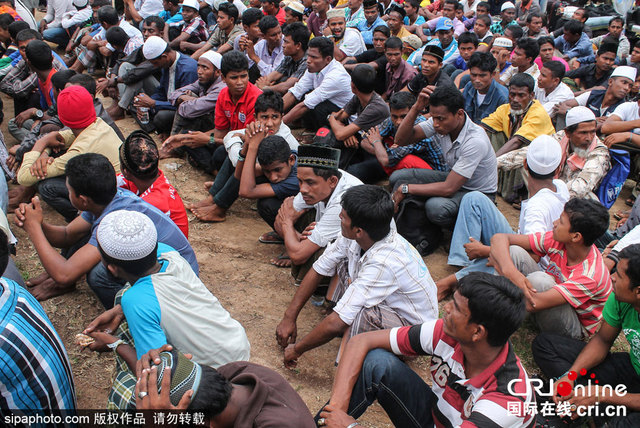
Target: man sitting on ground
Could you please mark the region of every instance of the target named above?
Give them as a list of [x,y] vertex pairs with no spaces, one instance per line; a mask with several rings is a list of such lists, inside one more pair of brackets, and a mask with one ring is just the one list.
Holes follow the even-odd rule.
[[171,48],[178,50],[186,54],[191,54],[198,50],[207,42],[209,35],[206,23],[202,19],[199,14],[200,5],[198,0],[184,0],[182,4],[181,12],[183,20],[182,24],[178,27],[181,32],[175,38],[169,37],[169,44]]
[[459,57],[458,44],[454,37],[453,22],[448,18],[439,18],[435,31],[437,38],[434,39],[422,48],[414,52],[406,61],[417,67],[420,66],[420,60],[423,55],[423,51],[426,50],[427,46],[436,46],[442,49],[443,53],[440,62],[444,64],[453,64],[458,57]]
[[403,46],[402,40],[396,37],[391,37],[384,42],[384,50],[387,63],[385,69],[385,89],[382,98],[386,101],[395,93],[400,92],[414,77],[417,73],[416,69],[404,60],[402,56]]
[[232,40],[237,36],[241,34],[243,30],[241,25],[238,24],[239,18],[239,12],[237,7],[231,3],[225,2],[220,4],[217,15],[216,26],[207,42],[191,56],[196,60],[204,53],[210,50],[216,51],[222,55],[233,47],[227,44],[228,41]]
[[[182,352],[190,353],[196,363],[217,367],[230,362],[249,360],[250,346],[243,326],[231,316],[191,269],[188,262],[173,248],[160,242],[156,226],[151,218],[140,212],[123,210],[115,210],[105,215],[96,228],[96,240],[101,260],[111,274],[129,285],[118,293],[113,308],[102,314],[86,327],[84,332],[95,339],[88,349],[101,352],[114,352],[116,356],[116,373],[108,399],[107,409],[133,409],[137,398],[134,394],[137,379],[135,375],[137,360],[149,351],[170,343]],[[111,332],[104,332],[106,326]]]
[[329,31],[324,30],[332,39],[334,43],[334,57],[337,61],[341,61],[346,57],[353,57],[362,53],[367,49],[361,34],[357,29],[346,26],[346,21],[343,8],[335,8],[327,12],[328,22],[328,27]]
[[610,115],[602,126],[601,132],[606,135],[605,144],[609,147],[614,144],[625,141],[640,146],[640,100],[633,102],[626,102],[619,105]]
[[[362,185],[349,188],[342,197],[342,210],[340,214],[342,235],[328,247],[305,276],[276,331],[278,343],[284,348],[284,364],[292,368],[302,354],[323,344],[341,334],[350,339],[359,334],[368,331],[418,324],[438,318],[436,287],[419,253],[402,237],[397,233],[393,219],[394,205],[390,194],[382,188],[371,185]],[[337,284],[331,300],[337,303],[332,313],[323,320],[308,334],[300,340],[296,340],[297,332],[296,321],[301,310],[319,284],[323,276],[336,277]]]
[[[355,419],[364,413],[369,404],[377,399],[395,426],[485,426],[510,427],[530,426],[536,416],[524,409],[535,408],[535,397],[526,372],[509,341],[510,336],[520,327],[526,315],[523,293],[505,278],[482,273],[473,273],[462,280],[452,299],[444,305],[444,318],[422,324],[366,333],[351,339],[345,349],[336,373],[330,401],[320,412],[319,424],[340,421],[341,426],[357,423]],[[431,386],[394,354],[401,356],[431,355]],[[509,402],[519,402],[522,410],[516,412],[507,410]]]
[[584,24],[576,20],[572,19],[564,23],[563,31],[563,35],[556,37],[555,42],[556,49],[563,54],[563,59],[568,62],[575,58],[579,63],[583,58],[591,56],[593,51],[592,44],[588,36],[584,31]]
[[528,38],[521,38],[516,42],[511,61],[512,65],[503,73],[500,76],[500,82],[506,86],[508,86],[512,78],[516,75],[522,73],[530,75],[536,81],[540,74],[540,71],[534,60],[539,56],[539,45],[535,40]]
[[464,87],[463,94],[465,101],[465,110],[470,119],[476,124],[480,124],[481,120],[488,116],[500,106],[507,103],[509,99],[509,90],[495,80],[496,70],[498,65],[494,56],[487,52],[477,52],[472,55],[467,64],[469,69],[470,82]]
[[[444,52],[439,46],[427,45],[421,52],[421,68],[420,73],[416,74],[411,81],[407,84],[406,89],[415,96],[418,97],[422,90],[427,87],[438,87],[442,86],[453,85],[452,81],[448,74],[442,70],[443,66],[443,59]],[[412,64],[409,59],[408,63]]]
[[[573,197],[566,204],[560,218],[555,221],[553,231],[536,233],[528,235],[497,234],[492,237],[489,260],[496,271],[517,285],[525,294],[527,311],[533,314],[534,320],[541,332],[550,332],[576,339],[584,339],[595,333],[600,319],[603,307],[611,291],[611,278],[601,255],[593,242],[607,230],[609,222],[609,212],[598,202]],[[537,257],[549,256],[549,263],[543,271],[529,251]]]
[[[578,87],[587,90],[598,87],[604,87],[612,73],[616,57],[616,52],[617,46],[613,43],[603,43],[597,51],[595,62],[592,64],[581,66],[566,73],[566,77],[575,80]],[[591,49],[591,44],[588,48]]]
[[537,81],[538,84],[535,90],[535,96],[537,101],[539,101],[553,122],[557,111],[556,106],[560,103],[574,99],[574,93],[562,80],[565,75],[565,70],[563,65],[557,61],[546,61],[540,70],[540,75]]

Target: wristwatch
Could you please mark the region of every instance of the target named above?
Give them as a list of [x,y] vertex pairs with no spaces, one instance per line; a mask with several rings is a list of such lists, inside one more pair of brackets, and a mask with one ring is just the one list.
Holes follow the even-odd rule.
[[405,195],[407,195],[409,193],[409,189],[408,184],[402,184],[401,187],[401,193]]
[[125,342],[121,339],[119,339],[114,342],[106,345],[111,350],[115,352],[118,346],[124,343]]
[[38,119],[42,119],[44,115],[43,111],[39,109],[36,109],[35,112],[35,117]]

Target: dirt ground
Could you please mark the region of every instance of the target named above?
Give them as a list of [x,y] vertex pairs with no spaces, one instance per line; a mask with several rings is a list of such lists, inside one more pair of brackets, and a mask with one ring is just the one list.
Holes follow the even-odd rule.
[[[299,393],[313,414],[328,400],[335,371],[334,361],[340,343],[337,339],[302,356],[296,370],[289,370],[283,367],[281,350],[275,340],[275,329],[295,290],[289,271],[269,265],[269,259],[282,251],[281,246],[259,244],[257,238],[269,229],[253,209],[251,201],[240,199],[231,208],[226,222],[218,224],[204,224],[190,215],[190,240],[200,264],[201,279],[224,306],[245,328],[251,343],[251,361],[270,367],[284,376]],[[114,365],[113,355],[82,351],[73,342],[74,337],[95,317],[101,313],[101,305],[83,280],[78,283],[74,292],[46,301],[43,305],[66,346],[72,364],[79,408],[87,409],[104,409]],[[206,196],[202,183],[212,178],[194,169],[183,159],[171,159],[162,162],[162,169],[179,192],[185,203],[197,201]],[[16,262],[25,278],[34,277],[43,270],[31,243],[23,231],[15,226],[14,232],[19,240]],[[532,360],[529,346],[536,333],[527,325],[514,335],[513,342],[530,375],[538,372]],[[441,248],[425,259],[434,281],[454,272],[446,263],[446,250]],[[299,338],[309,332],[323,317],[320,310],[308,304],[298,319]],[[360,420],[367,426],[376,427],[392,426],[382,409],[375,404]],[[12,101],[3,95],[5,120],[1,128],[8,146],[16,143],[7,131],[6,124],[13,115]],[[498,205],[513,227],[517,227],[519,212],[500,200]],[[62,225],[64,219],[45,205],[45,221]],[[136,129],[135,122],[129,118],[117,122],[125,135]],[[422,376],[427,377],[427,359],[419,359],[411,363]],[[626,188],[612,212],[625,208],[623,202],[630,189]],[[13,222],[13,213],[8,218]]]

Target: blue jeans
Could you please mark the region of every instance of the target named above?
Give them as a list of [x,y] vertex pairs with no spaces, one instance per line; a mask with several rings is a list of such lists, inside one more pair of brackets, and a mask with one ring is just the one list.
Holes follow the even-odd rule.
[[0,170],[0,207],[6,216],[8,205],[8,187],[6,179],[4,172]]
[[53,28],[48,28],[44,30],[43,35],[44,40],[52,42],[57,44],[61,47],[65,47],[69,41],[69,36],[67,32],[64,28],[60,27]]
[[433,427],[432,407],[436,398],[431,389],[420,376],[393,354],[385,350],[375,349],[368,353],[363,364],[361,372],[354,387],[348,409],[348,414],[355,418],[361,416],[376,399],[389,416],[394,426],[399,427]]
[[448,265],[465,266],[465,268],[455,274],[458,280],[471,272],[478,271],[493,273],[494,269],[486,266],[487,258],[469,260],[463,245],[469,242],[471,237],[485,245],[490,245],[491,238],[498,233],[513,233],[510,225],[491,199],[481,192],[476,191],[465,194],[462,199],[458,213],[457,219],[451,241],[451,245],[448,260]]
[[[460,189],[450,197],[441,197],[433,196],[426,199],[425,205],[426,215],[429,221],[434,224],[441,227],[451,227],[455,224],[461,200],[468,191]],[[390,186],[394,191],[400,184],[420,184],[440,182],[444,182],[449,174],[448,172],[434,170],[420,169],[404,169],[393,172],[389,180]]]

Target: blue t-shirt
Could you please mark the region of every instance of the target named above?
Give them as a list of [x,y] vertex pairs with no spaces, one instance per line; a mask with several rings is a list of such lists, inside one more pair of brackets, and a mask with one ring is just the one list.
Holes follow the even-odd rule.
[[[295,165],[291,169],[289,176],[284,180],[278,183],[270,183],[273,190],[277,198],[283,200],[290,196],[295,196],[299,191],[299,184],[297,176],[297,155]],[[297,152],[291,152],[296,156]]]
[[[424,17],[420,15],[419,15],[413,25],[421,25],[425,23],[426,23],[426,21]],[[404,25],[410,25],[409,19],[410,18],[405,16],[403,21]]]
[[96,237],[97,227],[104,216],[110,212],[120,210],[126,210],[140,212],[148,216],[156,226],[158,242],[168,245],[178,251],[182,257],[188,261],[197,276],[199,273],[199,267],[193,250],[185,236],[168,215],[165,214],[133,193],[125,189],[119,188],[114,198],[105,208],[101,215],[97,218],[91,213],[86,211],[81,214],[82,218],[91,224],[91,236],[89,243],[94,246],[98,246]]

